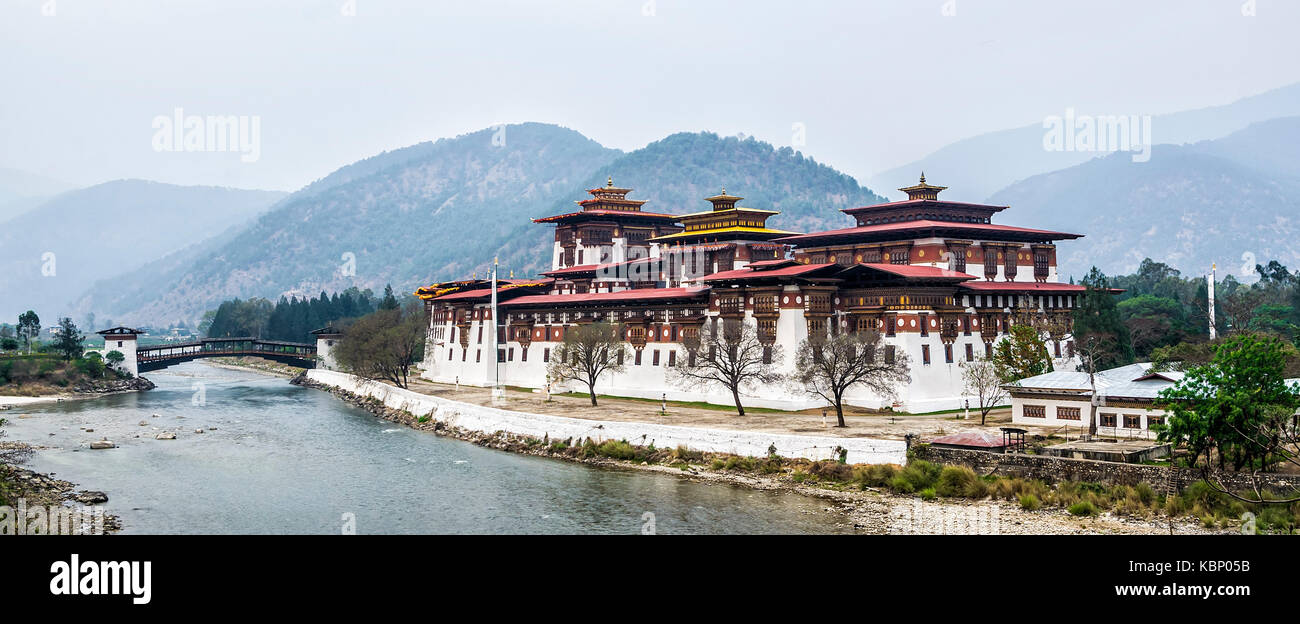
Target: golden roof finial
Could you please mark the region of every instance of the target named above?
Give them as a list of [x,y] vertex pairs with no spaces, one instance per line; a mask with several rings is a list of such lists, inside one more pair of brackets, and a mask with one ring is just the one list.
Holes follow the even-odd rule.
[[726,195],[727,193],[725,187],[725,185],[723,185],[721,191],[721,195]]
[[925,184],[926,180],[924,171],[922,171],[920,176],[920,180],[919,183],[921,184]]
[[607,180],[607,188],[612,188],[613,186],[612,175],[610,175]]

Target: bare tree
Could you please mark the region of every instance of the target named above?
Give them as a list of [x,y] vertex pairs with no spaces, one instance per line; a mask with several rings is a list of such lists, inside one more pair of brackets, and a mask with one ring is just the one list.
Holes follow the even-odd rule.
[[682,350],[678,365],[669,370],[669,378],[673,383],[686,387],[722,386],[731,392],[739,416],[745,415],[740,396],[741,391],[759,384],[779,383],[784,377],[774,370],[783,356],[780,345],[764,345],[760,340],[755,326],[739,320],[725,319],[701,328],[697,347],[695,341]]
[[592,406],[597,406],[596,383],[603,374],[623,371],[627,348],[620,335],[619,327],[605,321],[575,325],[566,332],[562,342],[552,353],[547,369],[550,378],[559,381],[578,381],[587,386]]
[[977,406],[981,414],[981,427],[986,424],[987,415],[992,408],[1002,404],[1008,399],[1008,394],[1003,385],[1003,381],[996,366],[988,360],[981,359],[971,362],[963,362],[959,364],[964,385],[964,392],[975,396],[977,400]]
[[799,345],[795,358],[795,373],[790,380],[797,390],[823,399],[835,408],[839,427],[846,427],[843,411],[843,396],[853,386],[865,386],[881,397],[896,397],[898,386],[910,383],[910,365],[907,355],[897,354],[892,358],[887,358],[881,345],[881,336],[875,329],[851,333],[841,333],[832,337],[819,336],[805,340]]
[[359,319],[346,329],[343,338],[334,351],[337,361],[345,368],[359,377],[390,381],[400,387],[407,387],[412,366],[422,359],[426,330],[422,302],[413,302],[402,308],[380,310]]

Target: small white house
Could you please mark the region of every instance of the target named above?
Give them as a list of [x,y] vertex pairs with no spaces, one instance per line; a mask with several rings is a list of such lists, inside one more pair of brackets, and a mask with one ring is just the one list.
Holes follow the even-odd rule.
[[[1162,423],[1167,414],[1153,405],[1160,391],[1173,385],[1183,378],[1183,373],[1171,371],[1153,372],[1151,363],[1137,363],[1099,372],[1095,375],[1097,415],[1097,435],[1105,437],[1136,438],[1152,438],[1156,435],[1150,428],[1152,424]],[[1093,399],[1088,373],[1079,371],[1055,371],[1024,379],[1005,386],[1011,396],[1013,424],[1069,428],[1087,434]]]

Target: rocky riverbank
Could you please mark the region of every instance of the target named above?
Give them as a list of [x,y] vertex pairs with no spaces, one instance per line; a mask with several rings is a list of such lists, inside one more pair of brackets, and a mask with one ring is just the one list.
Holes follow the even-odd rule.
[[[466,430],[385,406],[381,402],[311,380],[302,374],[291,380],[292,384],[323,390],[384,420],[489,448],[580,463],[603,468],[642,470],[693,480],[770,491],[786,491],[819,498],[828,502],[824,512],[837,515],[843,525],[865,534],[942,534],[965,533],[1012,534],[1169,534],[1168,520],[1133,518],[1106,513],[1094,518],[1078,518],[1058,509],[1027,511],[1001,500],[927,501],[874,488],[860,488],[799,478],[812,470],[813,461],[776,458],[757,460],[723,454],[694,452],[686,449],[655,449],[608,441],[539,439],[500,432],[491,433]],[[1181,534],[1210,532],[1189,519],[1175,519],[1173,532]]]
[[[135,377],[128,379],[81,381],[70,387],[61,389],[57,392],[38,391],[33,394],[26,394],[31,388],[8,389],[0,386],[0,410],[8,410],[16,406],[44,402],[92,398],[118,393],[151,390],[157,386],[145,377]],[[6,391],[17,393],[14,395],[4,395]]]
[[[10,506],[16,506],[19,500],[25,501],[26,509],[68,507],[77,508],[83,505],[88,507],[102,504],[108,501],[108,496],[104,492],[89,490],[78,490],[75,483],[55,478],[52,474],[39,473],[19,466],[0,463],[0,485],[5,503]],[[104,518],[104,532],[108,534],[120,531],[122,527],[120,517],[105,513]],[[13,449],[18,444],[31,449],[23,443],[12,442],[3,443],[5,449]]]

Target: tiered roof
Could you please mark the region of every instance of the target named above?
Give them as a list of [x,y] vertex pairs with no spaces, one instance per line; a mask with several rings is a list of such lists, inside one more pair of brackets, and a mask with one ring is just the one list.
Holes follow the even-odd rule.
[[593,220],[607,219],[611,217],[622,219],[630,217],[635,220],[665,224],[675,223],[678,219],[676,215],[646,212],[642,211],[642,207],[647,201],[627,199],[627,195],[633,190],[629,188],[615,187],[611,175],[606,186],[587,190],[592,198],[575,202],[581,207],[581,211],[534,219],[535,223],[569,223]]
[[790,232],[768,228],[765,220],[780,212],[746,207],[737,205],[742,197],[727,194],[725,187],[720,194],[705,199],[713,205],[711,210],[677,216],[678,220],[685,226],[684,231],[653,238],[652,242],[668,243],[672,242],[689,243],[704,241],[733,240],[754,240],[765,241],[795,234]]

